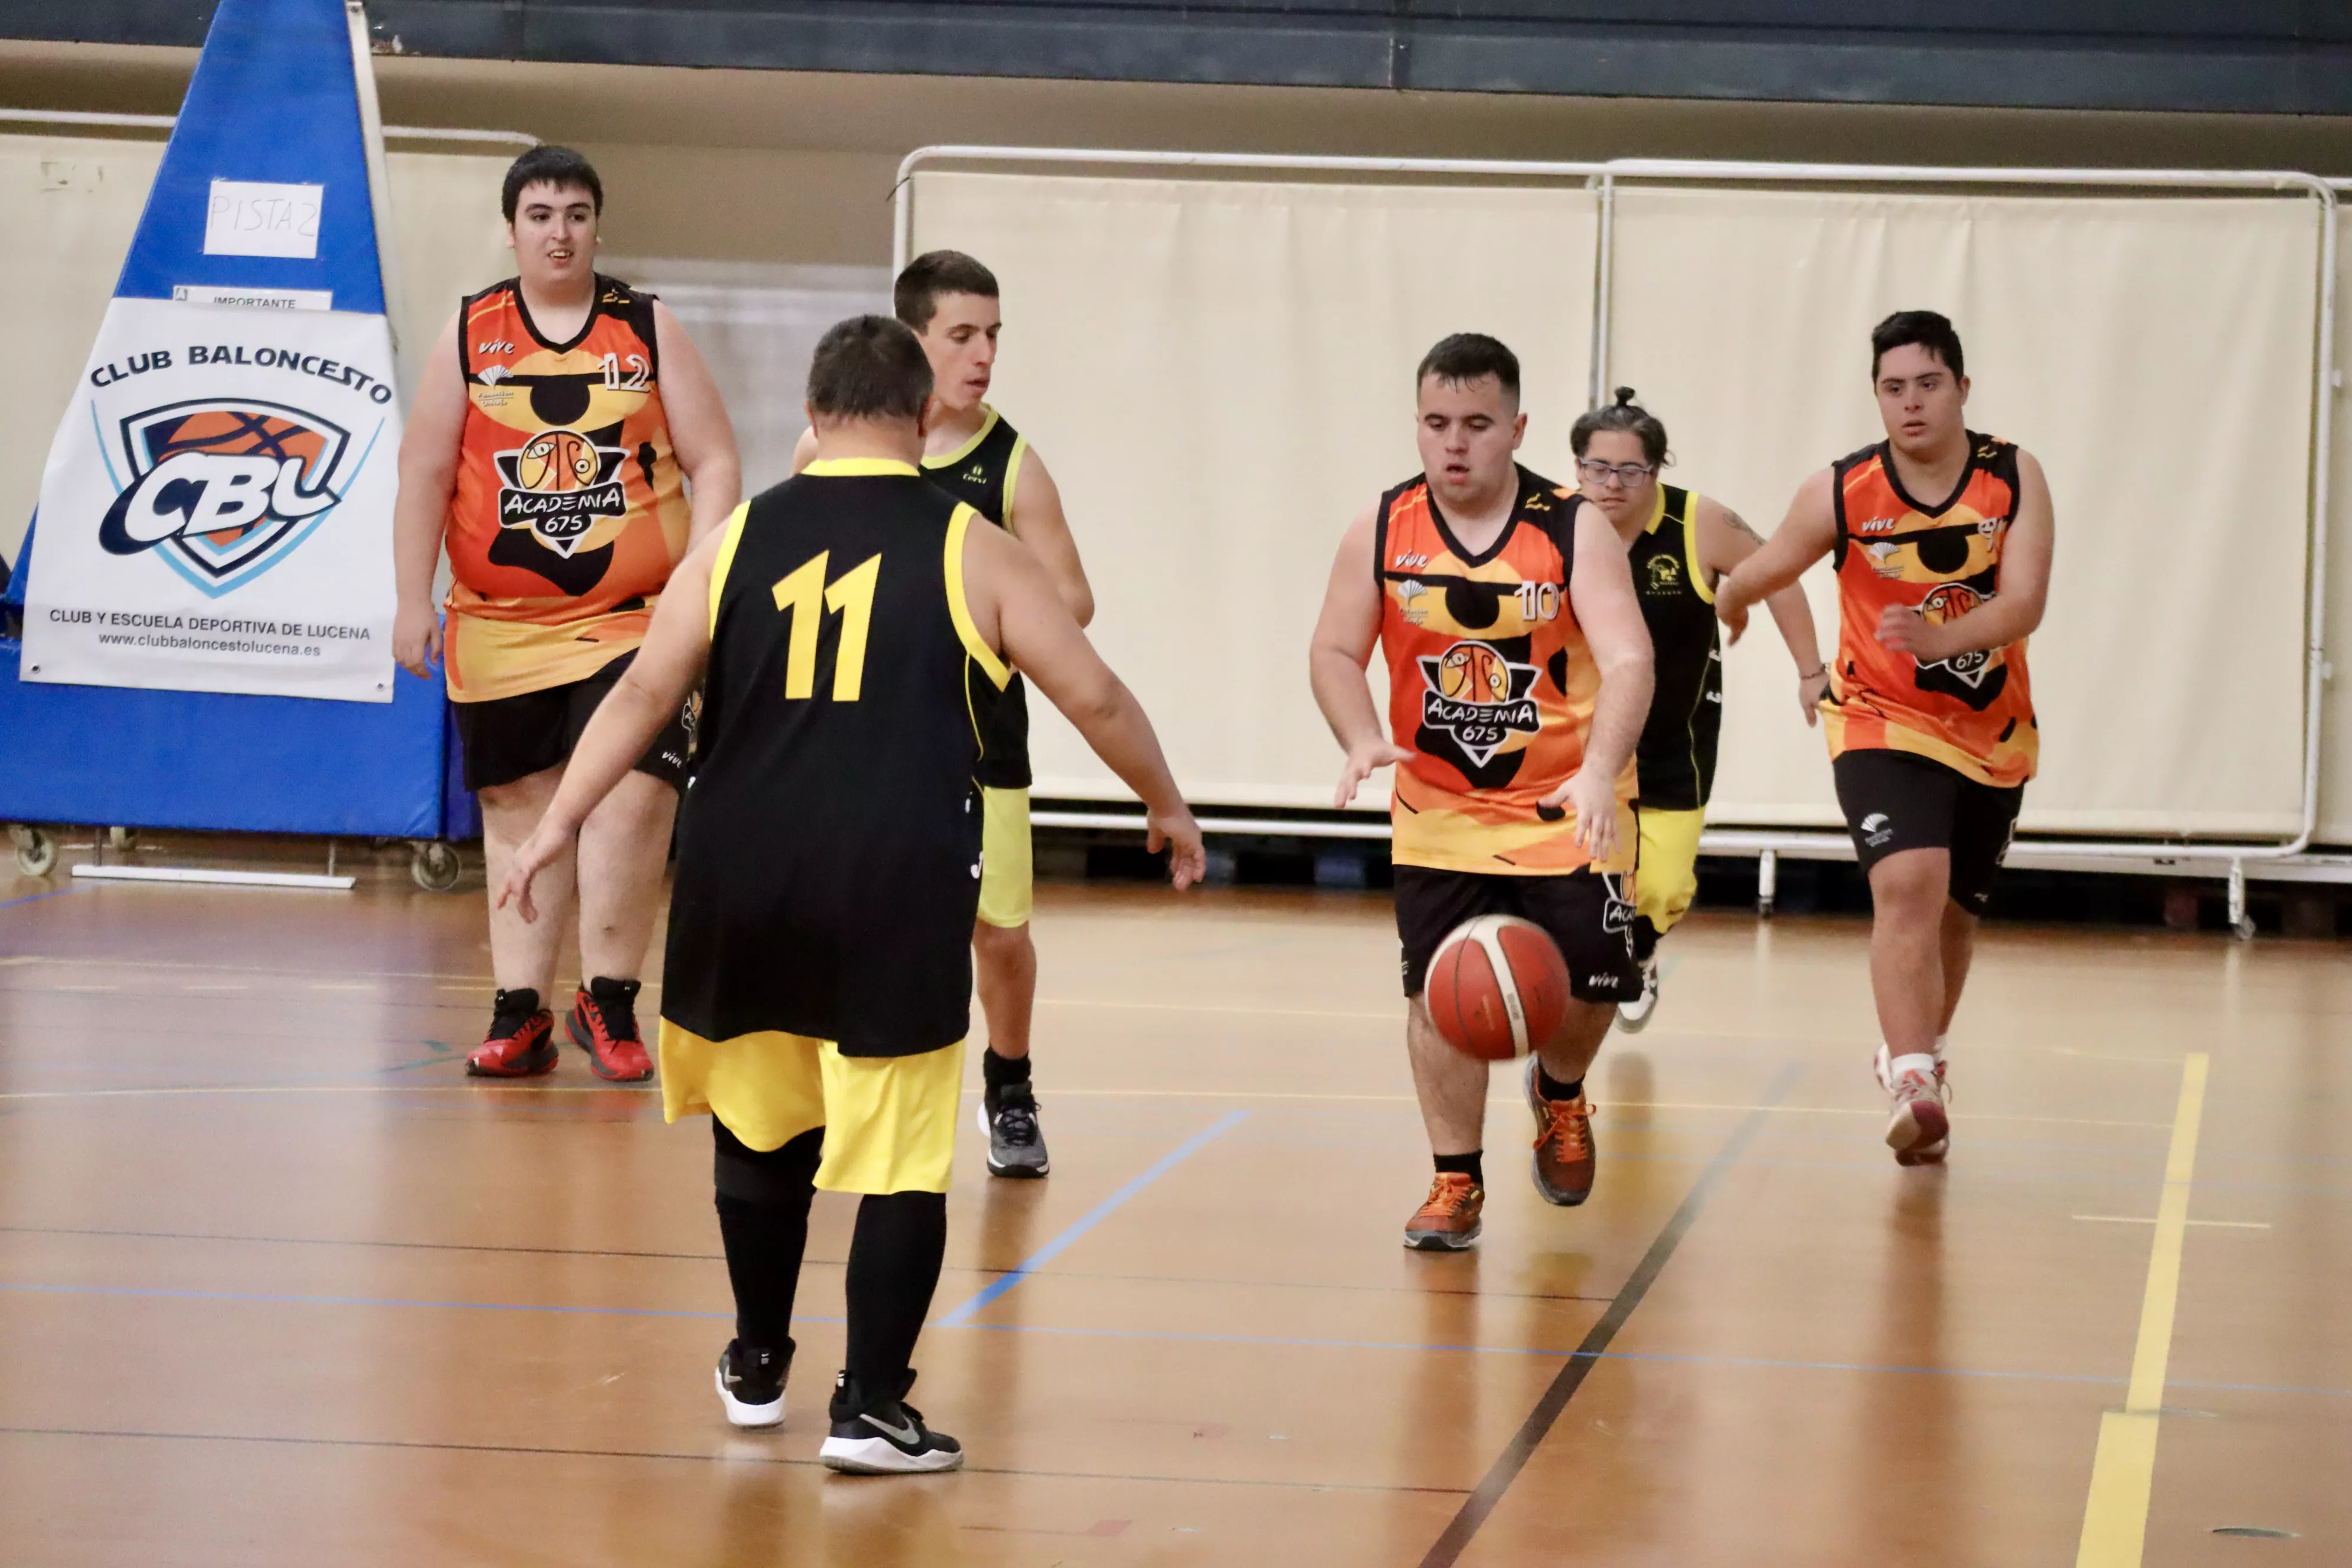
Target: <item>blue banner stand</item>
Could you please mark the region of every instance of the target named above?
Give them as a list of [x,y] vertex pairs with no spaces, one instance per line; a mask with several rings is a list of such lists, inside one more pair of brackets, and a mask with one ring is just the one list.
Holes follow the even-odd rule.
[[[461,835],[478,819],[458,781],[444,686],[397,670],[390,704],[22,682],[20,641],[0,636],[0,821],[436,839]],[[214,178],[321,184],[348,192],[367,192],[369,170],[349,26],[342,0],[222,0],[118,283],[117,297],[171,299],[175,283],[331,289],[339,308],[382,310],[383,290],[373,216],[366,200],[340,211],[313,259],[207,258],[203,251],[206,205]],[[20,612],[30,555],[30,533],[5,599]]]

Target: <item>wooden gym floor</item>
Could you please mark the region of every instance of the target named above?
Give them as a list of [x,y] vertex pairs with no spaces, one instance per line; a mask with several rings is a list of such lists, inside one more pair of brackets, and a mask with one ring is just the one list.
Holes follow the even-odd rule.
[[741,1436],[723,1425],[709,1371],[730,1330],[702,1122],[666,1128],[652,1093],[599,1086],[571,1050],[551,1081],[493,1089],[461,1077],[489,998],[479,897],[413,893],[395,867],[348,895],[0,882],[0,1558],[29,1564],[1329,1564],[2015,1565],[2073,1562],[2088,1510],[2106,1563],[2160,1565],[2342,1563],[2352,1556],[2351,1156],[2334,1133],[2352,1085],[2352,976],[2332,945],[2007,927],[1990,930],[1955,1039],[1955,1155],[1948,1172],[1898,1170],[1882,1149],[1861,922],[1700,916],[1672,939],[1665,1001],[1647,1034],[1612,1038],[1593,1075],[1602,1173],[1588,1207],[1549,1210],[1525,1179],[1528,1121],[1513,1079],[1496,1076],[1486,1239],[1472,1256],[1422,1257],[1398,1245],[1429,1170],[1400,1044],[1394,942],[1382,896],[1065,886],[1043,890],[1038,1082],[1055,1171],[1044,1184],[991,1182],[967,1126],[951,1200],[950,1253],[915,1399],[971,1452],[966,1473],[911,1480],[834,1478],[814,1463],[839,1342],[847,1201],[819,1197],[785,1432]]

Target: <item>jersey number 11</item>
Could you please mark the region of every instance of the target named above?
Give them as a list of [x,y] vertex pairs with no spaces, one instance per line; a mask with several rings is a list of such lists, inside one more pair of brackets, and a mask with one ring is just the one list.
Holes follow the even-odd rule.
[[786,656],[785,699],[803,700],[814,697],[820,629],[826,610],[841,614],[842,623],[832,693],[834,701],[855,702],[860,699],[863,668],[881,558],[877,553],[828,585],[829,551],[817,555],[772,585],[773,599],[779,610],[792,616]]

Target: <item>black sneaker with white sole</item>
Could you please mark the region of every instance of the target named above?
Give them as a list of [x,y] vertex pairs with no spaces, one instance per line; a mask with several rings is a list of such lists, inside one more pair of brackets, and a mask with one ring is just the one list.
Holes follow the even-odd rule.
[[842,1373],[830,1408],[831,1432],[820,1449],[820,1462],[828,1468],[852,1474],[911,1474],[961,1469],[965,1458],[959,1443],[952,1437],[928,1429],[919,1412],[904,1401],[916,1375],[909,1371],[894,1398],[870,1399]]
[[783,1390],[792,1356],[790,1344],[781,1351],[746,1346],[739,1340],[730,1342],[719,1359],[714,1379],[730,1424],[741,1428],[779,1427],[784,1421]]
[[1036,1103],[1028,1082],[1017,1082],[985,1090],[979,1110],[980,1127],[989,1140],[987,1164],[992,1176],[1013,1178],[1040,1178],[1049,1173],[1049,1161],[1038,1120]]

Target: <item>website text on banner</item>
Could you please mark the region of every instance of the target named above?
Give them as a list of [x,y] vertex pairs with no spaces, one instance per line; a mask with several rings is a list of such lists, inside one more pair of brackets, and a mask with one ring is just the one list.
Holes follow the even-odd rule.
[[[393,684],[391,521],[401,423],[364,153],[339,9],[310,0],[246,0],[221,11],[200,70],[43,475],[26,595],[23,679],[30,681],[389,702]],[[291,82],[267,34],[275,24],[314,26],[341,80]],[[304,100],[319,136],[274,140],[250,112],[257,101]]]

